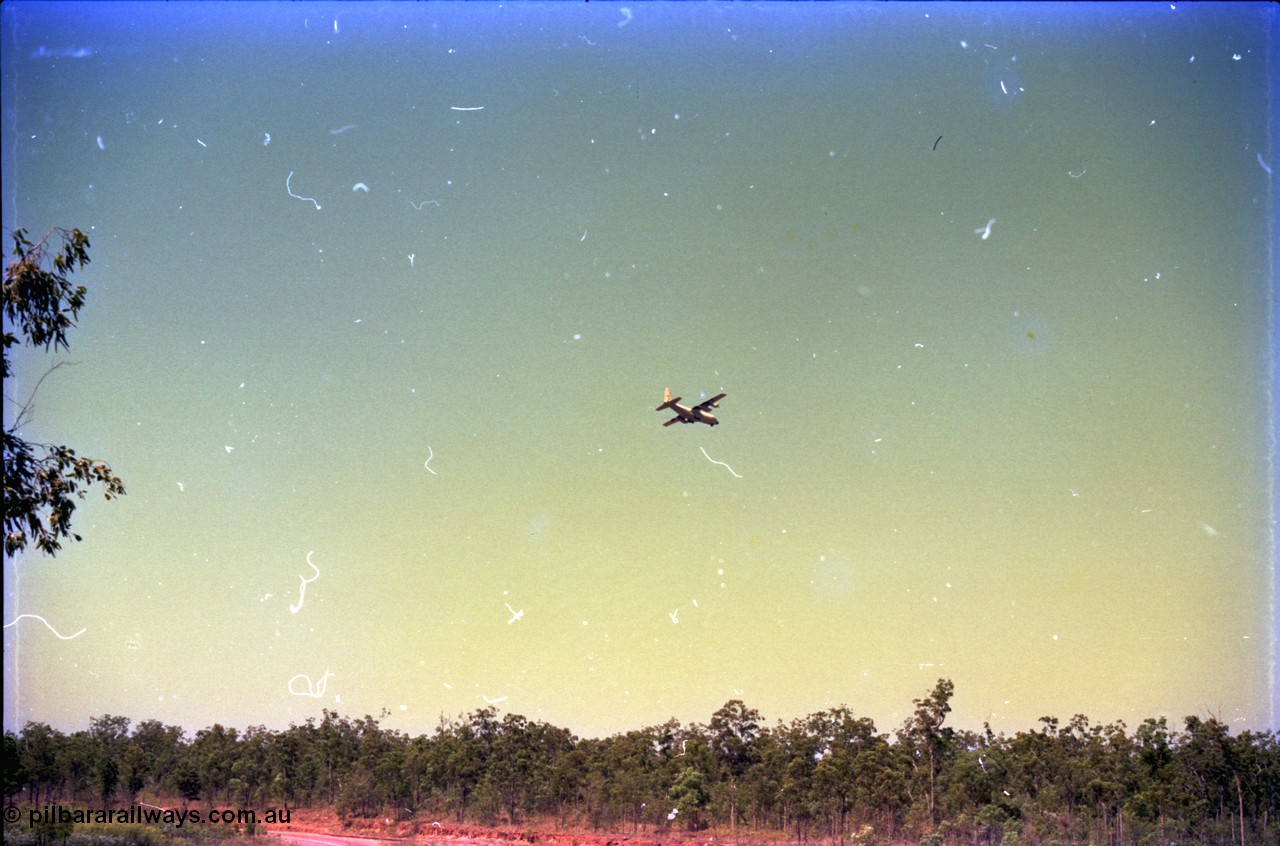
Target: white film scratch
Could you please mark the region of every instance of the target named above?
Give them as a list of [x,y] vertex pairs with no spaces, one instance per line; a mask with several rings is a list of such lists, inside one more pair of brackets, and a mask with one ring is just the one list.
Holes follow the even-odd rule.
[[700,446],[699,448],[703,454],[711,463],[725,467],[735,478],[743,478],[743,476],[735,471],[727,463],[711,458],[704,448]]
[[70,635],[63,635],[49,623],[46,619],[39,615],[26,613],[17,616],[14,620],[9,623],[4,625],[3,628],[8,628],[14,626],[21,620],[25,618],[29,618],[37,620],[42,623],[57,637],[62,640],[71,640],[83,634],[87,629],[87,627],[81,629],[74,634]]
[[290,171],[286,179],[286,189],[289,196],[296,199],[312,202],[317,211],[321,209],[321,205],[313,198],[299,195],[291,191],[290,182],[294,172]]
[[[324,695],[328,679],[335,675],[327,671],[314,684],[307,674],[298,674],[288,680],[287,686],[289,693],[296,696],[304,696],[318,698]],[[300,679],[305,680],[307,690],[295,690],[295,683]]]
[[296,614],[302,609],[305,599],[306,588],[308,584],[317,580],[320,575],[320,570],[311,562],[311,557],[315,552],[309,551],[306,558],[308,564],[316,573],[309,579],[299,575],[300,581],[300,588],[298,601],[296,605],[290,605],[290,610],[292,614]]

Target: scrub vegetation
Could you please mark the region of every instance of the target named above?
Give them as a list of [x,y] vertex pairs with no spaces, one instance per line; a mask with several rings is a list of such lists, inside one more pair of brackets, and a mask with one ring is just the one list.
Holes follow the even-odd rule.
[[1280,803],[1280,748],[1275,731],[1232,733],[1220,718],[1188,716],[1178,730],[1163,717],[1146,719],[1132,730],[1122,722],[1096,724],[1080,714],[1065,722],[1045,716],[1036,728],[1011,735],[946,726],[954,686],[943,678],[892,734],[842,706],[768,727],[757,711],[733,699],[702,723],[668,722],[599,739],[578,738],[566,729],[485,708],[455,719],[442,717],[434,733],[415,736],[383,728],[372,715],[356,720],[330,711],[284,730],[214,726],[189,735],[180,727],[113,716],[94,717],[88,730],[65,734],[37,721],[5,736],[5,801],[35,808],[50,803],[170,803],[207,807],[333,809],[342,828],[382,836],[440,835],[467,826],[505,826],[530,842],[548,837],[538,832],[591,830],[654,840],[687,839],[692,831],[732,842],[900,843],[1029,846],[1036,844],[1269,844],[1277,842],[1277,808]]

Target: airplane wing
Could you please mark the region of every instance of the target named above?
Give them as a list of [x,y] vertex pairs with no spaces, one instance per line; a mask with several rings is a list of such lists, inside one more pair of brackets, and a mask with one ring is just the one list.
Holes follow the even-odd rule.
[[723,398],[728,394],[721,393],[697,405],[696,408],[703,409],[718,407],[717,402]]
[[682,422],[683,418],[679,416],[677,416],[667,421],[662,425],[665,427],[680,422]]

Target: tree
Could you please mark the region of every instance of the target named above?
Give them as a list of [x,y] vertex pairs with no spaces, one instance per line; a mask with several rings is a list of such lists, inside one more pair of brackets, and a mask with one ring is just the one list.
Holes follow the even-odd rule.
[[4,798],[7,803],[11,798],[22,792],[28,781],[29,775],[24,765],[17,737],[11,731],[5,731],[3,739]]
[[72,733],[58,744],[58,764],[60,771],[59,778],[68,790],[72,802],[79,801],[82,792],[89,788],[99,755],[97,746],[87,731],[80,730]]
[[779,822],[782,829],[789,823],[795,827],[795,839],[799,842],[806,842],[810,825],[821,810],[815,800],[814,775],[826,744],[821,729],[822,720],[805,717],[793,720],[785,726],[780,724],[774,731],[782,750],[779,792],[782,814]]
[[566,751],[562,751],[555,759],[548,777],[552,799],[555,804],[558,824],[562,829],[568,826],[569,815],[580,796],[587,777],[588,761],[586,750],[589,746],[589,742],[578,742]]
[[55,800],[54,790],[61,788],[64,782],[59,760],[59,756],[65,741],[64,735],[44,723],[28,722],[21,732],[19,743],[23,769],[27,776],[28,790],[28,801],[35,805]]
[[283,804],[285,808],[298,803],[300,798],[309,797],[315,782],[314,775],[319,771],[315,759],[309,752],[315,731],[314,721],[310,720],[302,726],[292,725],[288,731],[276,734],[267,751],[267,764],[272,777],[268,795],[270,799]]
[[[680,814],[684,816],[688,830],[693,831],[701,830],[704,826],[701,817],[701,812],[710,801],[710,793],[704,774],[695,767],[686,767],[679,774],[668,795],[675,804],[672,814]],[[675,819],[672,815],[668,819]]]
[[638,833],[644,812],[651,803],[657,811],[664,789],[662,778],[660,752],[660,740],[653,729],[645,731],[634,731],[612,737],[603,742],[600,758],[603,771],[609,774],[611,803],[622,815],[630,820],[633,834]]
[[186,809],[187,803],[198,801],[202,788],[199,770],[192,756],[188,755],[176,767],[174,773],[174,783],[183,800],[183,809]]
[[758,759],[748,771],[742,782],[741,789],[743,806],[748,810],[755,828],[773,826],[779,808],[786,763],[786,752],[780,736],[782,730],[774,731],[765,730],[757,743]]
[[114,757],[103,757],[98,763],[97,773],[100,796],[104,809],[107,805],[119,781],[120,771],[119,765]]
[[931,825],[938,822],[936,811],[936,779],[944,757],[951,747],[954,731],[942,726],[951,709],[949,702],[954,692],[953,682],[948,679],[939,679],[932,693],[923,699],[913,700],[916,710],[900,734],[900,738],[913,748],[917,761],[917,766],[926,766],[927,786],[926,807]]
[[1139,769],[1138,791],[1126,802],[1126,810],[1138,821],[1156,824],[1159,842],[1168,842],[1171,838],[1165,833],[1169,812],[1173,806],[1173,789],[1176,773],[1173,763],[1172,733],[1168,729],[1166,717],[1146,719],[1135,731]]
[[132,805],[136,800],[137,794],[143,789],[150,771],[149,761],[147,755],[138,745],[131,743],[126,749],[124,754],[122,772],[122,781],[126,794],[128,803]]
[[[242,807],[258,803],[263,799],[270,783],[268,756],[269,745],[273,735],[263,725],[247,727],[237,745],[236,759],[231,768],[232,779],[228,786],[232,788],[231,799]],[[235,795],[238,788],[242,795]]]
[[817,761],[813,776],[814,797],[825,802],[834,838],[844,838],[847,814],[853,809],[858,794],[871,794],[875,787],[874,769],[871,765],[879,746],[886,743],[884,736],[877,735],[873,721],[867,718],[855,718],[846,707],[841,706],[808,718],[809,731],[819,740],[820,747],[815,754]]
[[459,821],[464,821],[467,808],[485,774],[499,726],[494,708],[487,707],[474,712],[466,722],[455,723],[444,720],[443,715],[436,731],[435,759],[432,763],[433,776],[455,802]]
[[152,719],[139,722],[132,732],[131,743],[140,749],[144,756],[145,761],[142,765],[146,781],[161,790],[172,789],[171,777],[185,748],[183,728],[176,726],[165,726],[160,721]]
[[[61,547],[60,539],[70,537],[77,541],[82,539],[70,529],[76,501],[84,498],[85,488],[95,483],[104,485],[107,500],[126,494],[124,484],[103,460],[78,455],[69,446],[30,443],[18,434],[29,417],[34,391],[3,427],[5,518],[5,555],[12,555],[33,542],[39,550],[53,557]],[[10,232],[14,242],[13,259],[5,268],[3,286],[3,313],[4,317],[2,377],[8,385],[12,374],[8,352],[20,342],[16,329],[26,346],[68,350],[67,336],[87,298],[85,286],[73,286],[67,275],[88,264],[89,239],[80,230],[53,229],[36,243],[30,242],[22,228]],[[56,234],[61,240],[61,248],[54,252],[49,268],[49,238]]]
[[216,722],[212,727],[200,730],[196,735],[187,753],[195,767],[202,792],[210,807],[220,800],[227,802],[238,739],[238,731],[234,728],[227,729]]
[[739,782],[759,756],[756,746],[760,730],[760,714],[754,709],[747,708],[741,699],[729,701],[713,715],[708,726],[712,750],[724,776],[728,792],[731,831],[736,831]]
[[120,781],[122,763],[129,744],[129,733],[130,719],[122,716],[103,715],[90,720],[89,736],[95,745],[95,752],[97,784],[102,802],[106,806]]

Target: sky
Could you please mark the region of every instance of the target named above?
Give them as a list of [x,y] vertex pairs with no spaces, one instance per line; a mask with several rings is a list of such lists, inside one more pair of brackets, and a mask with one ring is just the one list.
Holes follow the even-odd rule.
[[[102,713],[180,724],[283,727],[331,709],[416,734],[486,705],[598,737],[668,720],[703,721],[731,698],[784,721],[843,704],[891,732],[941,677],[954,680],[953,724],[1015,732],[1048,715],[1105,721],[1215,714],[1237,730],[1277,726],[1273,458],[1276,11],[1272,5],[692,4],[6,4],[2,7],[4,227],[78,227],[91,237],[87,303],[64,355],[20,353],[5,395],[7,421],[55,361],[67,362],[39,386],[23,436],[108,460],[129,491],[113,503],[91,494],[76,513],[77,542],[52,559],[28,552],[4,563],[4,724],[80,728]],[[717,425],[662,426],[663,388],[690,404],[722,392]]]

